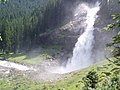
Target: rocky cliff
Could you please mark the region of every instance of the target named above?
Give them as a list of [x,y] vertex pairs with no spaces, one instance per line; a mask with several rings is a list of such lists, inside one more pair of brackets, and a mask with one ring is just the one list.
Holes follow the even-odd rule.
[[[66,10],[70,10],[69,11],[68,17],[71,11],[71,14],[68,21],[70,21],[63,26],[57,29],[53,30],[50,35],[46,38],[49,44],[55,45],[59,45],[63,46],[63,49],[67,51],[72,53],[72,51],[76,42],[77,42],[77,38],[84,32],[85,24],[83,25],[85,18],[86,12],[85,14],[84,10],[80,11],[81,13],[81,18],[78,22],[74,22],[74,12],[76,7],[81,3],[86,3],[90,6],[91,6],[97,1],[95,0],[78,0],[74,1],[74,4],[66,0]],[[105,59],[104,58],[106,54],[107,57],[106,51],[107,53],[106,47],[106,43],[110,42],[113,35],[114,36],[116,34],[116,30],[114,30],[110,32],[104,31],[103,28],[108,24],[112,22],[113,22],[112,19],[111,15],[115,13],[116,13],[120,12],[120,10],[119,12],[120,7],[117,2],[119,1],[117,0],[113,0],[115,1],[109,0],[99,0],[101,9],[98,14],[98,16],[96,22],[94,26],[95,28],[94,32],[95,40],[93,53],[93,57],[98,57],[94,59],[97,60]],[[79,28],[78,26],[79,23]]]

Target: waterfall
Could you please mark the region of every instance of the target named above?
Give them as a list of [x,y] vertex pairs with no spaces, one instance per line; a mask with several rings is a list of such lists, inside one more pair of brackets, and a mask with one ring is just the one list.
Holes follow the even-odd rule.
[[107,4],[109,5],[110,1],[111,0],[107,0]]
[[[97,17],[97,13],[100,9],[100,8],[99,4],[100,5],[98,2],[93,5],[89,5],[84,3],[79,5],[78,6],[75,11],[74,18],[72,22],[73,22],[74,29],[78,29],[79,30],[81,28],[78,22],[81,20],[81,12],[85,12],[84,13],[86,12],[86,16],[84,20],[83,18],[84,23],[83,21],[83,26],[85,27],[83,34],[79,36],[78,40],[75,45],[73,52],[73,54],[72,58],[69,59],[65,67],[64,66],[58,67],[51,72],[54,73],[66,73],[74,71],[80,69],[84,68],[92,64],[93,64],[92,54],[92,50],[94,45],[93,43],[94,41],[94,37],[93,33],[94,31],[94,27],[95,21]],[[86,25],[84,25],[85,22]],[[75,27],[74,25],[75,22]],[[76,25],[77,23],[77,27]],[[85,14],[84,15],[85,17]]]
[[72,68],[72,70],[76,70],[82,68],[83,68],[92,64],[93,63],[92,60],[93,62],[91,55],[92,57],[92,51],[94,39],[93,30],[94,32],[94,26],[97,14],[97,13],[100,9],[98,1],[95,5],[96,6],[90,7],[86,6],[87,14],[86,19],[86,23],[87,25],[85,30],[83,34],[79,36],[81,37],[78,38],[77,44],[76,42],[75,47],[73,51],[73,55],[69,62],[67,64],[66,68],[71,71]]
[[108,4],[110,1],[111,0],[107,0]]

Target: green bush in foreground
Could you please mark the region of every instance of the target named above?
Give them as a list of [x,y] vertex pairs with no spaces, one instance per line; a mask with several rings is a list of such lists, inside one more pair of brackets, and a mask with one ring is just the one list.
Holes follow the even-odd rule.
[[109,76],[106,76],[104,80],[99,81],[100,79],[100,78],[97,73],[98,72],[91,70],[93,71],[91,71],[83,78],[84,84],[83,90],[120,90],[120,75],[117,73],[113,73]]
[[96,88],[96,84],[98,83],[98,75],[96,71],[93,70],[89,72],[86,76],[86,77],[83,78],[84,84],[83,90],[91,90]]
[[120,75],[117,75],[115,74],[107,78],[101,82],[97,85],[97,89],[95,90],[120,90]]

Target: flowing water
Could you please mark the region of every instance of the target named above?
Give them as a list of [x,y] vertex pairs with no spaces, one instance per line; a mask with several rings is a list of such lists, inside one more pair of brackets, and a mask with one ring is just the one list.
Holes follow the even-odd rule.
[[94,6],[96,7],[89,8],[85,8],[87,9],[87,13],[86,20],[87,18],[86,22],[87,26],[84,32],[78,39],[77,44],[76,42],[75,47],[73,51],[73,56],[70,63],[67,64],[67,68],[71,68],[70,67],[74,69],[84,68],[85,67],[90,65],[91,63],[92,65],[92,57],[91,59],[93,45],[94,39],[93,30],[94,32],[94,24],[96,19],[96,15],[100,8],[98,3]]
[[[98,1],[95,5],[81,4],[79,4],[74,13],[74,17],[72,23],[74,27],[72,28],[80,30],[79,29],[82,27],[79,24],[80,21],[82,17],[81,16],[81,12],[84,13],[84,18],[83,19],[84,23],[83,21],[84,30],[83,34],[79,37],[77,42],[76,43],[73,51],[73,55],[72,58],[69,59],[65,67],[62,66],[60,67],[55,68],[53,72],[52,70],[52,73],[65,73],[69,72],[83,68],[84,68],[92,64],[93,63],[92,56],[92,51],[94,44],[93,45],[94,39],[94,34],[93,36],[94,28],[95,21],[97,17],[97,13],[100,9],[100,8]],[[0,61],[0,66],[1,66],[9,68],[14,68],[18,70],[27,71],[25,70],[30,70],[30,68],[26,67],[26,66],[10,62],[6,61]]]
[[[63,66],[59,68],[59,67],[55,70],[53,71],[56,73],[65,73],[69,72],[83,68],[84,68],[92,64],[93,63],[92,56],[92,51],[94,44],[93,45],[94,41],[94,37],[93,33],[94,31],[94,27],[95,21],[97,17],[97,13],[100,9],[100,7],[98,1],[95,5],[91,5],[89,6],[86,4],[82,4],[78,5],[77,9],[75,11],[74,19],[75,21],[73,22],[78,22],[79,18],[81,18],[79,13],[83,11],[83,10],[87,12],[86,19],[85,21],[86,25],[85,29],[82,35],[80,35],[80,37],[78,39],[77,43],[76,43],[73,51],[73,55],[72,58],[69,59],[66,65],[66,67],[63,67]],[[79,27],[79,24],[78,25]]]
[[30,70],[31,69],[26,66],[19,64],[7,61],[0,61],[0,66],[8,68],[12,68],[22,71]]

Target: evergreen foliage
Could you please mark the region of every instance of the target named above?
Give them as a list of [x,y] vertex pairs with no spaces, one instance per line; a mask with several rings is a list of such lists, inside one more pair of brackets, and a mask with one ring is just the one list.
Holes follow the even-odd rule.
[[115,74],[111,76],[107,78],[106,78],[101,82],[97,85],[97,89],[95,90],[120,90],[120,76]]
[[[111,59],[107,58],[108,60],[114,64],[117,68],[114,67],[111,71],[106,73],[106,72],[103,74],[107,73],[106,74],[107,76],[103,79],[105,80],[99,81],[100,77],[98,76],[97,72],[93,71],[91,71],[83,78],[84,84],[84,85],[83,89],[86,90],[120,90],[120,67],[119,69],[120,63],[120,30],[119,32],[120,24],[120,14],[115,14],[113,15],[112,15],[114,22],[110,24],[108,24],[106,28],[103,29],[110,31],[109,30],[119,29],[118,30],[118,31],[117,35],[112,38],[112,42],[107,44],[107,47],[113,47],[114,49],[113,48],[112,53],[114,58]],[[101,76],[102,74],[102,73],[100,74]],[[120,1],[119,2],[120,4]]]
[[7,52],[5,53],[13,52],[15,53],[23,49],[25,50],[29,50],[33,47],[41,45],[40,44],[40,34],[43,33],[50,31],[59,26],[62,22],[62,18],[64,18],[65,14],[64,15],[64,10],[63,5],[62,7],[64,1],[62,0],[28,0],[24,1],[18,0],[8,0],[10,1],[5,4],[1,3],[0,6],[0,36],[2,39],[2,41],[0,41],[0,51]]
[[86,77],[83,78],[84,84],[83,90],[95,90],[96,89],[96,85],[98,82],[98,75],[96,71],[93,70],[89,72],[86,76]]
[[[118,29],[118,31],[117,35],[112,38],[112,42],[107,44],[107,47],[113,47],[114,49],[112,51],[113,56],[117,59],[113,60],[108,59],[108,60],[116,65],[120,66],[120,57],[119,59],[120,55],[120,29],[119,31],[120,27],[120,13],[117,14],[114,14],[112,15],[114,22],[110,24],[108,24],[106,28],[103,29],[107,30],[111,30]],[[118,3],[120,4],[120,0]]]

